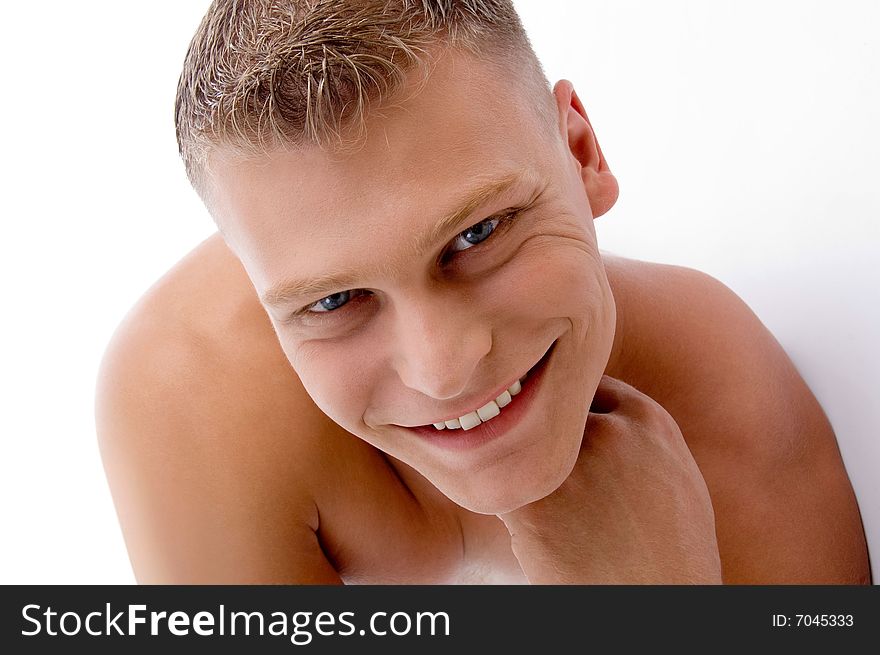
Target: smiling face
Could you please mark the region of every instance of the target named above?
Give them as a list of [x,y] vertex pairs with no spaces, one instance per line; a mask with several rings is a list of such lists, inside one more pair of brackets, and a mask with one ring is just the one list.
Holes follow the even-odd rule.
[[[559,114],[558,138],[551,138],[514,86],[464,54],[446,54],[438,61],[427,83],[417,95],[372,116],[363,149],[336,155],[314,148],[271,154],[257,162],[224,155],[215,158],[212,209],[229,245],[241,260],[267,310],[284,351],[315,403],[341,427],[414,468],[457,504],[480,513],[503,513],[551,493],[568,476],[577,457],[589,406],[612,350],[616,311],[596,241],[585,171],[582,132],[590,125],[556,95]],[[470,430],[433,427],[461,416],[466,428],[476,415],[487,419]],[[524,377],[521,394],[505,397],[505,390]],[[496,417],[490,402],[500,396],[503,406]]]

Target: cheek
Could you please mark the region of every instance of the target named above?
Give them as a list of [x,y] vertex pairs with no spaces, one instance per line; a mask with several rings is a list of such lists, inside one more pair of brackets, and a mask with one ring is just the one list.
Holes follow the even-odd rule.
[[307,342],[289,347],[288,358],[307,392],[319,408],[338,424],[349,429],[357,425],[368,403],[373,382],[370,377],[370,349],[356,343],[356,340],[347,339],[343,342]]
[[590,247],[589,243],[569,236],[542,234],[524,242],[507,275],[502,274],[501,280],[502,286],[501,295],[509,300],[511,312],[526,316],[549,318],[565,318],[577,323],[592,322],[597,314],[603,314],[607,308],[607,298],[604,268],[599,258]]

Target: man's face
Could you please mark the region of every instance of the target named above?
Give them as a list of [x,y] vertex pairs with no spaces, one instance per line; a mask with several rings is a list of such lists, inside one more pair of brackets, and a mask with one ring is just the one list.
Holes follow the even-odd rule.
[[[460,506],[481,513],[503,513],[551,493],[570,473],[578,454],[589,406],[612,349],[616,310],[600,257],[580,167],[563,133],[551,140],[520,90],[468,56],[446,54],[418,95],[370,117],[365,147],[353,153],[334,155],[316,148],[273,154],[258,162],[219,157],[215,165],[215,214],[223,225],[227,242],[240,258],[262,299],[287,357],[316,404],[341,427],[415,469]],[[433,427],[484,407],[483,416],[494,413],[489,402],[499,397],[500,413],[471,429]],[[505,397],[504,391],[528,372],[519,395]]]

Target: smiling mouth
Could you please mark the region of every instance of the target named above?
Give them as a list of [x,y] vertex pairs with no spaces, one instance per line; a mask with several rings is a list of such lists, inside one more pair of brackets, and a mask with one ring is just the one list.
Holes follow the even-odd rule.
[[523,383],[528,379],[531,374],[543,364],[553,349],[555,340],[538,362],[534,365],[522,376],[495,398],[484,405],[461,416],[418,427],[426,427],[433,426],[434,430],[457,429],[470,430],[482,424],[490,421],[501,414],[503,409],[511,403],[513,398],[521,392]]
[[513,397],[520,393],[522,382],[526,380],[527,375],[516,381],[498,396],[481,407],[457,418],[432,424],[437,430],[450,429],[459,429],[469,430],[499,415],[502,409],[511,403]]

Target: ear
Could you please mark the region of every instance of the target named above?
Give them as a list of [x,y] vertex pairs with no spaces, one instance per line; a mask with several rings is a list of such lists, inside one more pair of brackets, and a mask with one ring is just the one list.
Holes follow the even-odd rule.
[[554,87],[553,92],[556,100],[561,133],[567,140],[568,147],[575,160],[589,200],[593,218],[603,215],[614,205],[618,197],[619,191],[617,180],[611,172],[602,153],[586,112],[570,81],[561,79]]

